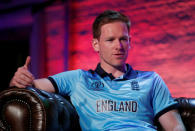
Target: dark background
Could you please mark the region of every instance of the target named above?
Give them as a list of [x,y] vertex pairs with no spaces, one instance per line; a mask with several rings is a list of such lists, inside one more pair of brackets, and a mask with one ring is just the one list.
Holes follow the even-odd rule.
[[131,64],[134,69],[156,71],[165,81],[173,96],[195,97],[195,41],[195,0],[160,0],[156,1],[152,0],[114,0],[110,1],[100,0],[29,0],[5,0],[0,2],[0,33],[1,65],[2,74],[1,83],[2,83],[1,90],[7,87],[9,81],[18,67],[24,65],[27,54],[32,57],[32,66],[30,70],[34,74],[36,78],[45,77],[67,70],[78,69],[94,69],[99,60],[97,55],[93,50],[91,44],[92,38],[91,25],[95,17],[101,12],[107,9],[113,9],[121,12],[129,16],[132,22],[132,27],[130,33],[132,37],[130,54],[127,62]]

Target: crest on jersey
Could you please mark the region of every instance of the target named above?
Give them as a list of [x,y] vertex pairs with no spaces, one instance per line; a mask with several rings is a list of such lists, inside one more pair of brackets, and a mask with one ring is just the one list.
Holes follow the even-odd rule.
[[132,90],[136,90],[136,91],[140,90],[139,86],[138,81],[135,81],[135,80],[131,82],[131,86]]
[[104,86],[104,83],[100,81],[95,81],[91,84],[91,88],[90,89],[98,91],[103,90]]

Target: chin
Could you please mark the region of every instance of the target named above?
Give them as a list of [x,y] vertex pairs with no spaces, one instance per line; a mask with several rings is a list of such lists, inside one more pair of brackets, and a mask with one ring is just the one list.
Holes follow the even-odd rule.
[[115,67],[120,67],[125,65],[125,62],[118,62],[111,64]]

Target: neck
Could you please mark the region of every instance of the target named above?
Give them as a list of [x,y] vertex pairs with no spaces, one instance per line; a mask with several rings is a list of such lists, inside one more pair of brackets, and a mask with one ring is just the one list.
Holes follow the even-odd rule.
[[112,66],[108,64],[106,64],[100,63],[101,66],[104,70],[105,71],[108,73],[110,73],[116,78],[122,75],[126,72],[126,65],[124,64],[120,66]]

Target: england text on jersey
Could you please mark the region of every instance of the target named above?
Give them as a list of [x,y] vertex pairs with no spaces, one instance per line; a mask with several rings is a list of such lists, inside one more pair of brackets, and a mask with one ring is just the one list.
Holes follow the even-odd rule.
[[138,106],[137,102],[135,101],[121,101],[105,100],[97,100],[96,103],[96,112],[109,112],[113,111],[122,112],[137,112]]

